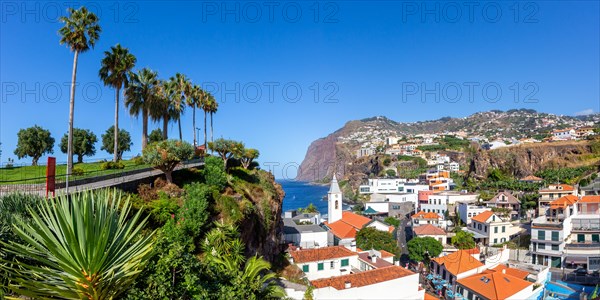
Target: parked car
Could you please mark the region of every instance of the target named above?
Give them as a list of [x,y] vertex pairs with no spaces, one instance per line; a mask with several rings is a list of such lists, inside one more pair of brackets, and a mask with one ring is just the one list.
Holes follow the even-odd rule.
[[575,274],[578,276],[586,276],[588,272],[587,271],[585,268],[579,268],[575,270]]

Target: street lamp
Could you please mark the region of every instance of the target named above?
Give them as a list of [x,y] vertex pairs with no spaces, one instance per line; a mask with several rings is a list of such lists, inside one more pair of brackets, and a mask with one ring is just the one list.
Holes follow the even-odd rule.
[[[200,130],[202,129],[198,127],[195,128],[197,132],[196,138],[197,137],[200,135]],[[197,144],[197,139],[198,138],[194,139],[194,145],[196,148]]]

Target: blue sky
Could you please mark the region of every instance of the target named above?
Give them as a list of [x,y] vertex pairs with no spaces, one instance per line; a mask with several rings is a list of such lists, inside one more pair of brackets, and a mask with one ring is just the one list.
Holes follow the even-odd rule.
[[[383,115],[398,121],[414,121],[434,119],[446,116],[461,117],[480,111],[492,109],[531,108],[545,112],[570,115],[585,111],[600,112],[599,5],[597,1],[479,2],[423,2],[403,1],[277,2],[151,1],[143,2],[81,2],[99,15],[103,31],[95,49],[81,55],[78,68],[74,126],[93,130],[99,137],[114,121],[114,91],[102,85],[97,75],[103,51],[119,42],[138,58],[136,69],[149,66],[166,79],[179,71],[208,89],[220,88],[213,92],[220,103],[219,111],[215,116],[215,136],[241,140],[262,152],[260,161],[289,164],[289,175],[295,171],[293,165],[301,163],[309,143],[334,131],[350,120]],[[59,44],[57,14],[65,14],[68,2],[2,2],[0,38],[0,81],[2,85],[0,108],[1,163],[14,156],[17,130],[37,124],[49,129],[57,141],[54,153],[60,162],[67,160],[58,147],[59,138],[67,131],[69,90],[73,53]],[[129,156],[141,152],[141,120],[130,117],[121,105],[120,127],[131,132],[134,144]],[[191,111],[187,111],[182,121],[184,139],[192,141]],[[169,137],[178,137],[176,124],[171,124]],[[109,158],[109,154],[100,150],[98,142],[97,158]],[[197,118],[201,128],[203,119],[200,113]],[[274,174],[283,177],[279,168]],[[151,123],[151,129],[161,126]]]

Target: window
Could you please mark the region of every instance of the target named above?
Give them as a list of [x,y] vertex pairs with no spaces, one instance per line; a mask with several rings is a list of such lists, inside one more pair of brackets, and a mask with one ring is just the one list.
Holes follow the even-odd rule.
[[545,240],[545,231],[541,230],[539,230],[538,233],[538,240]]
[[338,209],[339,205],[339,201],[337,199],[335,202],[335,209]]
[[502,226],[502,231],[504,234],[505,230],[505,226]]
[[577,237],[577,242],[581,243],[584,242],[585,242],[585,235],[583,234],[578,234]]
[[498,227],[494,227],[494,233],[498,233]]
[[303,272],[305,272],[305,273],[309,272],[309,265],[307,264],[305,265],[303,265],[302,268]]
[[557,231],[552,231],[552,241],[558,241],[559,239],[559,232]]
[[479,225],[477,226],[480,231],[482,228],[481,224],[477,224]]
[[344,267],[349,265],[349,259],[342,259],[341,262],[341,266]]
[[600,235],[598,234],[592,234],[592,242],[600,242]]
[[497,238],[494,238],[493,244],[497,244]]
[[484,231],[487,232],[487,227],[488,226],[484,225]]
[[555,251],[558,251],[559,249],[559,245],[552,245],[551,249]]
[[324,263],[318,263],[318,271],[320,271],[324,270]]
[[539,245],[538,243],[538,249],[545,249],[545,244],[544,243],[540,243]]
[[335,266],[334,261],[331,261],[330,264],[330,269],[334,269]]

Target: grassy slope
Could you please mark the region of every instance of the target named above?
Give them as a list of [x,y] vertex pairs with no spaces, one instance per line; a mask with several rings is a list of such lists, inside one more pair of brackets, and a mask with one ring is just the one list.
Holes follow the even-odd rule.
[[[0,185],[6,184],[23,183],[42,183],[46,174],[46,166],[23,166],[21,167],[14,167],[9,169],[5,168],[0,168]],[[133,160],[124,160],[120,161],[125,165],[125,169],[113,170],[101,170],[102,162],[86,163],[74,164],[74,167],[78,167],[84,170],[84,175],[80,176],[75,176],[75,179],[85,178],[127,171],[149,167],[149,165],[136,165]],[[56,176],[66,175],[66,165],[56,165]]]

